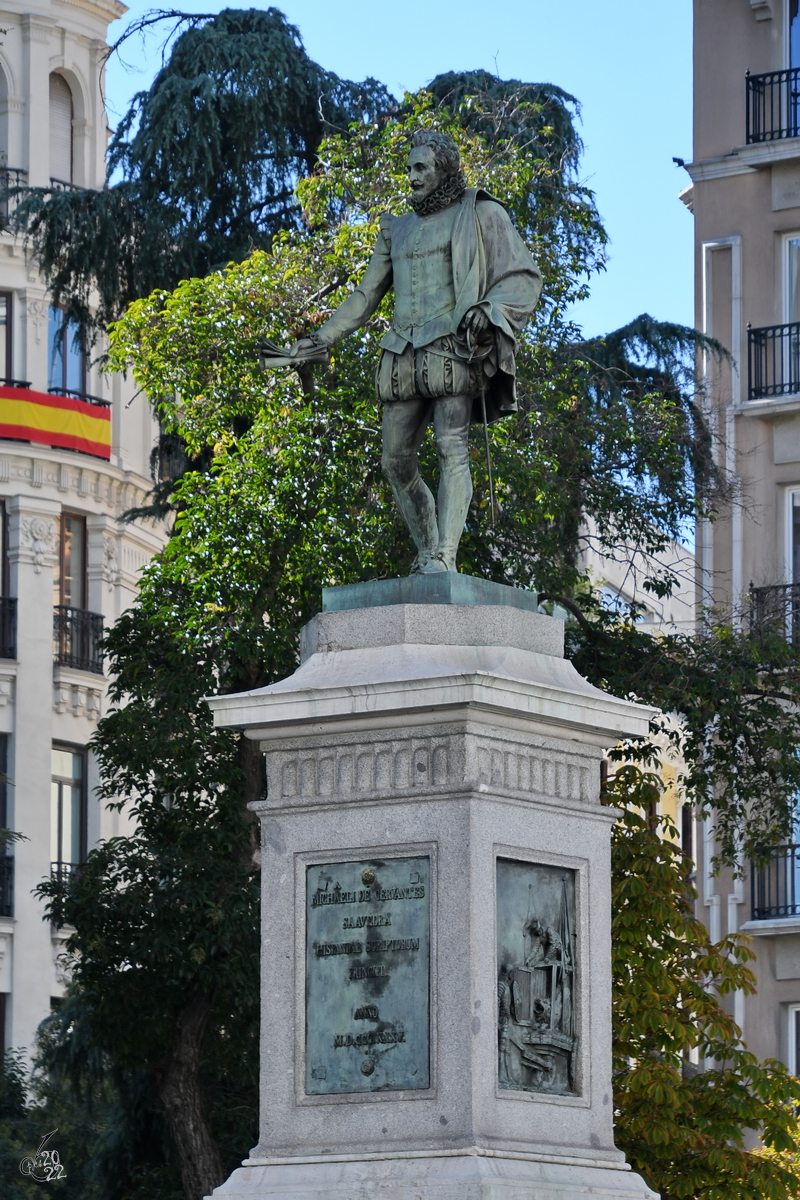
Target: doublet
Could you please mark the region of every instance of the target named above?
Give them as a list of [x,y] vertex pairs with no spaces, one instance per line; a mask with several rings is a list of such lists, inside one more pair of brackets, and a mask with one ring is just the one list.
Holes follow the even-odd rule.
[[452,204],[440,212],[422,218],[413,213],[392,220],[380,234],[389,244],[395,300],[392,328],[382,341],[382,348],[396,352],[401,351],[408,342],[416,349],[428,345],[436,339],[454,333],[453,320],[456,304],[451,245],[458,205]]
[[[516,335],[535,306],[541,287],[541,274],[502,205],[480,189],[467,189],[463,197],[436,213],[422,217],[412,212],[398,217],[384,214],[373,254],[361,281],[317,332],[329,346],[363,325],[374,313],[391,286],[395,292],[393,323],[380,342],[384,354],[406,357],[426,348],[432,353],[440,353],[440,339],[447,339],[451,357],[466,360],[471,352],[457,332],[467,311],[478,306],[486,313],[492,328],[493,348],[485,363],[489,420],[515,410],[514,367]],[[379,368],[378,377],[389,377],[385,365]]]

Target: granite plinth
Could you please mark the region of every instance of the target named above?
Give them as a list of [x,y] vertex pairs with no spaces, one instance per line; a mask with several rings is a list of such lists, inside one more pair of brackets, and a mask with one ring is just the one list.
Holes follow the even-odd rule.
[[564,650],[564,622],[542,614],[510,605],[480,605],[480,618],[476,620],[476,606],[465,603],[453,604],[424,603],[418,601],[381,606],[366,610],[338,609],[317,614],[302,630],[300,640],[301,665],[313,654],[416,645],[428,647],[479,646],[518,649],[562,659]]
[[216,1200],[330,1200],[576,1200],[582,1196],[592,1196],[600,1200],[657,1200],[657,1196],[634,1173],[610,1170],[606,1167],[547,1162],[464,1154],[455,1156],[408,1159],[389,1158],[352,1162],[290,1162],[239,1168],[213,1195]]
[[649,715],[643,707],[608,695],[584,680],[563,656],[563,621],[504,605],[443,605],[414,603],[320,613],[300,632],[301,665],[291,677],[261,689],[209,699],[217,727],[245,728],[249,737],[264,742],[302,724],[364,720],[405,725],[417,714],[424,720],[440,720],[446,710],[468,707],[473,714],[505,712],[536,723],[543,732],[556,726],[563,733],[573,725],[583,739],[591,735],[597,747],[606,747],[622,737],[646,735]]
[[[303,631],[303,661],[292,677],[262,690],[210,700],[217,726],[238,726],[262,745],[267,764],[268,796],[255,807],[262,824],[262,1005],[260,1142],[215,1198],[291,1197],[300,1200],[556,1200],[588,1194],[630,1200],[653,1197],[614,1146],[611,1091],[610,834],[615,815],[599,803],[601,750],[620,737],[645,734],[651,711],[592,688],[563,657],[562,622],[506,603],[432,603],[416,601],[323,612]],[[374,965],[423,952],[430,965],[428,1072],[414,1087],[392,1081],[379,1062],[403,1028],[389,987],[366,1002],[358,987]],[[498,998],[507,965],[498,960],[498,929],[512,929],[515,979],[535,975],[530,918],[534,909],[548,927],[540,936],[570,944],[569,987],[552,989],[552,1033],[532,1025],[515,997],[511,1025],[527,1067],[514,1079],[519,1064],[501,1048],[505,1017]],[[552,902],[499,921],[497,875],[499,861],[531,865],[531,875],[569,880],[568,932]],[[325,1055],[307,1060],[308,966],[325,955],[325,979],[349,989],[331,1027]],[[427,887],[430,938],[426,945],[403,916],[404,889],[390,905],[368,891],[407,858],[407,885]],[[376,1090],[341,1091],[337,1055],[353,1053]],[[315,934],[308,897],[334,890],[337,921]],[[561,1042],[573,1059],[555,1088],[549,1076],[547,1038]],[[368,917],[376,933],[361,935]]]
[[453,572],[439,572],[431,575],[415,575],[322,589],[323,612],[365,609],[404,604],[468,605],[507,606],[535,613],[538,609],[537,593],[500,584],[481,578]]

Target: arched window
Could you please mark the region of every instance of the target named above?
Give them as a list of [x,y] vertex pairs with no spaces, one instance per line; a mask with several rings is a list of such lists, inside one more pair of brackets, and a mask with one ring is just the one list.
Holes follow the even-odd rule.
[[73,177],[73,105],[72,94],[66,80],[54,72],[49,79],[50,147],[50,179],[71,185]]

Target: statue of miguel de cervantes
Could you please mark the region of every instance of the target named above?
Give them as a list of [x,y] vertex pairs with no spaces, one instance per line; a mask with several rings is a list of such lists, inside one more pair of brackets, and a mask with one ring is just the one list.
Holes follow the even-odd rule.
[[[390,288],[394,289],[393,325],[383,338],[376,378],[378,399],[382,406],[382,467],[418,553],[411,573],[455,571],[457,550],[473,493],[468,454],[468,433],[472,421],[493,420],[515,411],[515,338],[534,308],[541,289],[541,274],[503,206],[481,188],[467,188],[455,142],[438,132],[420,131],[413,136],[407,166],[413,212],[399,216],[383,215],[374,251],[361,281],[323,325],[293,346],[288,356],[297,363],[315,358],[369,320]],[[438,506],[419,472],[418,453],[427,426],[433,422],[439,467]]]

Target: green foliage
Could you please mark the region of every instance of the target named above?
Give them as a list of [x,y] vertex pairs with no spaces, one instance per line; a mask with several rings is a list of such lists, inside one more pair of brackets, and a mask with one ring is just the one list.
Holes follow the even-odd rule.
[[[270,254],[258,252],[223,273],[183,282],[172,294],[161,290],[134,305],[112,331],[111,367],[131,367],[137,382],[150,396],[166,429],[184,436],[191,455],[214,448],[213,469],[182,489],[175,502],[194,511],[232,491],[281,516],[284,499],[298,518],[292,537],[319,542],[318,515],[338,542],[334,562],[317,577],[331,583],[388,572],[397,541],[397,521],[378,467],[377,417],[371,379],[380,341],[389,321],[388,301],[362,331],[336,349],[331,370],[314,378],[259,373],[257,351],[262,336],[285,341],[322,322],[364,270],[382,212],[406,207],[404,163],[411,131],[424,124],[450,132],[460,146],[468,178],[508,204],[544,273],[546,295],[519,350],[521,417],[494,425],[492,438],[500,513],[496,528],[487,530],[488,482],[481,438],[474,438],[472,457],[475,494],[461,551],[462,570],[509,582],[565,592],[575,587],[584,516],[593,518],[602,547],[658,553],[689,517],[712,504],[718,482],[711,461],[709,437],[691,393],[690,350],[704,340],[697,334],[642,318],[607,339],[577,344],[564,309],[584,294],[588,278],[601,262],[604,241],[590,193],[566,180],[547,154],[537,158],[505,139],[489,145],[425,96],[407,99],[405,113],[392,122],[355,126],[347,137],[329,137],[320,148],[321,169],[298,186],[307,229],[278,236]],[[432,445],[423,454],[425,469],[434,473]],[[292,555],[283,541],[279,571]],[[530,225],[530,197],[535,196],[536,225]]]
[[[687,801],[701,818],[713,813],[719,860],[740,869],[749,858],[763,863],[779,843],[791,841],[796,798],[800,791],[800,759],[795,751],[800,741],[800,656],[786,638],[783,622],[766,622],[751,635],[710,614],[697,634],[665,634],[655,638],[642,630],[629,617],[603,610],[594,596],[578,595],[575,610],[581,621],[569,631],[570,654],[577,669],[598,686],[618,695],[632,695],[659,708],[667,717],[657,717],[653,724],[673,745],[685,763],[681,783]],[[636,755],[634,747],[624,747],[621,756]]]
[[462,125],[491,145],[501,142],[516,144],[533,158],[547,158],[556,170],[559,181],[566,177],[576,178],[582,144],[575,126],[581,108],[575,97],[553,84],[504,80],[484,70],[439,73],[427,86],[436,103],[456,114]]
[[204,1112],[224,1175],[232,1171],[256,1136],[258,985],[258,889],[253,860],[254,826],[244,804],[260,791],[248,792],[248,747],[229,732],[213,732],[210,712],[200,699],[217,686],[211,646],[200,646],[180,627],[186,589],[144,587],[140,604],[121,617],[107,645],[115,675],[111,695],[117,707],[101,722],[93,746],[103,772],[102,797],[118,801],[135,820],[135,833],[109,840],[93,850],[68,888],[50,880],[40,885],[52,920],[75,928],[66,944],[76,990],[68,1029],[63,1029],[56,1064],[67,1064],[76,1087],[85,1082],[87,1046],[102,1057],[118,1096],[119,1128],[97,1151],[97,1170],[126,1182],[119,1200],[143,1197],[158,1174],[169,1195],[179,1178],[173,1156],[145,1133],[168,1124],[171,1137],[160,1140],[181,1148],[182,1119],[197,1124],[192,1106],[177,1116],[167,1101],[186,1074],[180,1050],[187,1025],[195,1032],[200,1087],[211,1099]]
[[363,117],[373,118],[390,107],[393,99],[373,78],[357,84],[322,69],[305,53],[298,30],[276,9],[225,9],[214,17],[188,17],[169,58],[148,91],[138,93],[110,143],[107,186],[100,191],[35,189],[22,192],[14,217],[15,229],[26,229],[33,250],[47,278],[55,304],[63,304],[68,318],[87,330],[100,330],[132,301],[159,286],[174,287],[180,279],[245,256],[254,247],[268,247],[275,232],[298,222],[299,212],[292,192],[298,175],[312,170],[324,131]]
[[[151,1085],[144,1072],[115,1076],[110,1063],[90,1038],[81,998],[73,990],[60,1008],[40,1027],[33,1070],[25,1070],[20,1052],[7,1051],[0,1079],[0,1175],[4,1183],[3,1197],[9,1200],[27,1200],[41,1196],[43,1187],[66,1200],[184,1200],[163,1119],[154,1109]],[[46,1146],[57,1151],[65,1177],[43,1183],[20,1173],[20,1161],[32,1157],[45,1136],[54,1131]]]
[[[800,1101],[800,1082],[778,1061],[760,1062],[740,1044],[741,1032],[720,1000],[739,990],[751,995],[755,990],[755,978],[745,964],[754,957],[737,934],[713,944],[694,912],[695,892],[688,881],[676,830],[666,817],[652,817],[662,793],[660,777],[629,764],[620,768],[605,791],[605,801],[620,811],[612,838],[612,919],[614,1095],[617,1143],[632,1165],[665,1200],[787,1200],[800,1185],[800,1175],[781,1159],[744,1150],[744,1131],[757,1130],[767,1146],[783,1152],[796,1149],[796,1107]],[[690,1054],[709,1068],[691,1066]]]
[[[71,888],[43,884],[53,918],[76,928],[69,942],[84,1029],[114,1067],[117,1089],[147,1077],[160,1099],[187,1011],[198,1000],[209,1012],[197,1035],[206,1089],[209,1137],[224,1148],[246,1145],[257,1017],[257,903],[247,802],[261,798],[263,784],[252,742],[214,729],[202,696],[267,684],[293,670],[297,630],[318,608],[320,586],[406,573],[413,553],[379,470],[379,420],[371,379],[389,307],[335,351],[329,371],[262,374],[257,351],[263,336],[285,342],[320,324],[365,269],[381,212],[405,207],[404,161],[410,132],[422,124],[449,132],[459,143],[468,177],[507,204],[544,271],[546,296],[519,350],[521,414],[491,430],[500,512],[496,528],[487,527],[488,490],[481,439],[471,449],[475,495],[462,545],[463,571],[570,596],[580,583],[578,555],[588,515],[600,547],[619,555],[656,554],[697,512],[711,512],[723,486],[713,469],[710,439],[694,397],[693,352],[720,350],[695,332],[641,318],[604,339],[583,342],[564,314],[603,263],[604,239],[591,196],[565,167],[566,124],[544,124],[535,97],[521,133],[506,120],[509,96],[477,97],[456,113],[415,96],[393,120],[361,123],[319,145],[319,168],[297,186],[304,226],[275,235],[270,251],[137,301],[111,331],[110,366],[131,368],[169,435],[182,439],[194,464],[174,488],[174,536],[143,574],[140,597],[107,638],[115,704],[94,738],[107,801],[120,796],[137,820],[136,833],[98,847]],[[622,938],[654,932],[618,969],[620,1054],[633,1062],[619,1076],[620,1131],[637,1163],[657,1144],[652,1099],[664,1092],[677,1149],[653,1152],[651,1165],[678,1198],[680,1170],[700,1189],[718,1160],[728,1191],[697,1192],[706,1200],[756,1193],[733,1190],[733,1175],[781,1182],[779,1170],[753,1164],[740,1148],[742,1126],[762,1123],[778,1145],[786,1128],[781,1105],[794,1094],[776,1066],[763,1069],[736,1046],[733,1028],[701,985],[709,971],[722,989],[749,985],[737,947],[709,948],[690,919],[682,877],[663,838],[651,844],[630,814],[618,828],[617,863]],[[777,696],[753,696],[749,715],[735,713],[777,651],[721,629],[715,640],[653,639],[584,603],[570,649],[578,668],[616,693],[636,692],[688,717],[684,739],[693,798],[700,808],[721,801],[730,854],[747,812],[728,785],[739,768],[762,848],[787,817],[790,791],[762,794],[769,771],[779,772],[793,727]],[[681,1055],[693,1044],[740,1067],[740,1087],[720,1070],[682,1084]],[[760,766],[742,750],[747,722],[775,739]],[[646,585],[663,593],[671,583],[654,565]],[[703,759],[711,729],[726,748]],[[672,978],[671,1004],[658,1004],[657,989]],[[433,475],[434,447],[425,444],[422,469]],[[628,804],[645,786],[628,774]],[[176,1146],[184,1134],[172,1115],[169,1128]],[[658,903],[647,872],[658,867]]]
[[[55,1079],[26,1071],[21,1052],[6,1050],[0,1073],[0,1177],[3,1181],[3,1200],[31,1200],[40,1198],[45,1187],[62,1200],[101,1200],[102,1192],[89,1162],[91,1145],[99,1135],[102,1123],[101,1108],[91,1108],[79,1102]],[[45,1148],[57,1151],[65,1178],[39,1182],[19,1171],[22,1161],[33,1157],[46,1135],[56,1130]]]

